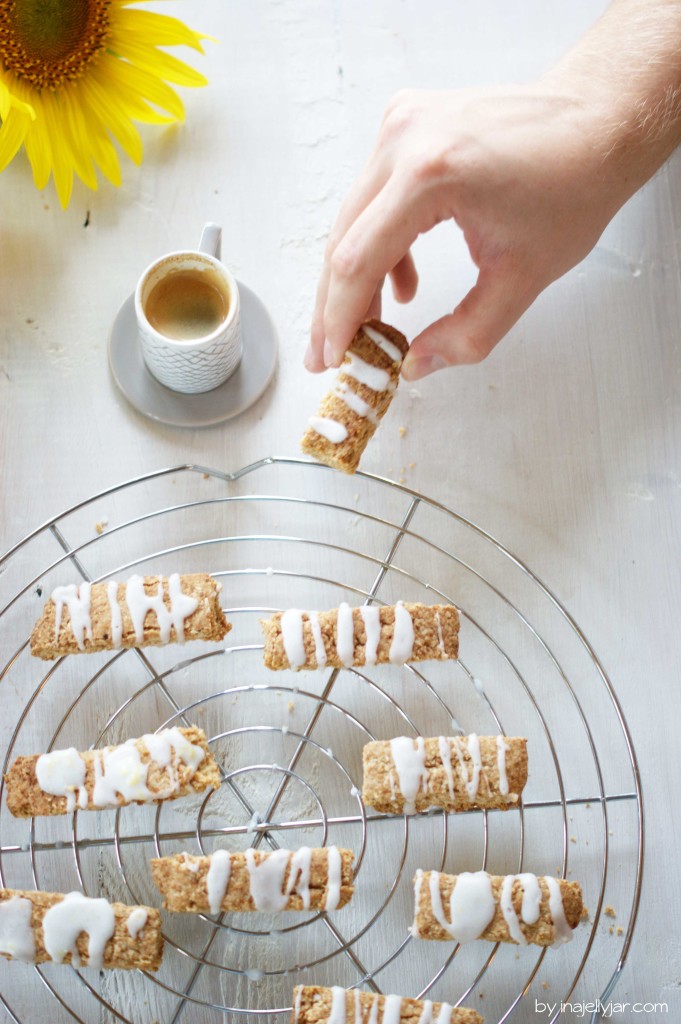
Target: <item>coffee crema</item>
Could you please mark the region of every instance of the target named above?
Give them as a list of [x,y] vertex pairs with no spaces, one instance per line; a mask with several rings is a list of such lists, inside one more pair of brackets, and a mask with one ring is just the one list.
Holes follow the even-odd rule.
[[213,270],[209,268],[205,270],[195,269],[180,269],[169,272],[152,287],[144,303],[144,311],[149,322],[156,331],[171,339],[181,341],[192,341],[212,334],[226,320],[230,306],[229,294],[225,284]]

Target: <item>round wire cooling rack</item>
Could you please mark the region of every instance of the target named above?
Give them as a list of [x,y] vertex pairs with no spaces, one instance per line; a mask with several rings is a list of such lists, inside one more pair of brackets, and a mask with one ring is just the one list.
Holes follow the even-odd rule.
[[[165,955],[159,972],[107,972],[1,962],[0,1004],[10,1020],[176,1022],[288,1020],[293,984],[358,986],[475,1007],[489,1021],[558,1020],[564,1003],[590,999],[606,1004],[628,956],[640,899],[644,836],[640,779],[630,734],[614,689],[587,638],[551,590],[491,535],[456,513],[406,487],[369,474],[345,476],[301,459],[269,458],[229,474],[188,464],[125,481],[61,513],[15,545],[0,561],[0,677],[3,699],[4,772],[15,756],[68,746],[86,750],[175,724],[203,727],[224,780],[219,790],[174,802],[26,821],[10,817],[0,784],[0,883],[4,887],[83,892],[129,903],[160,904],[148,870],[149,858],[170,853],[337,844],[355,853],[355,896],[336,913],[163,915]],[[233,628],[223,645],[185,645],[63,658],[48,666],[29,656],[28,635],[50,590],[61,582],[208,570],[222,585],[222,605]],[[361,747],[372,738],[460,733],[526,735],[531,772],[520,808],[506,812],[435,813],[409,817],[376,814],[361,801]],[[263,667],[259,619],[285,607],[332,608],[341,602],[391,604],[398,600],[454,603],[462,612],[459,661],[302,673],[270,672]],[[411,938],[412,878],[417,867],[444,870],[530,871],[580,880],[589,912],[570,944],[554,951],[478,942],[461,947]]]

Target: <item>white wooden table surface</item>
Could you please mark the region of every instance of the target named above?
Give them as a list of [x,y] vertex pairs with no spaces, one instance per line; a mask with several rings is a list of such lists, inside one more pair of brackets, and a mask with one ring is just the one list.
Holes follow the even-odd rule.
[[[52,188],[36,193],[26,163],[19,159],[0,177],[0,549],[5,550],[42,522],[89,495],[137,475],[189,461],[228,472],[269,455],[297,456],[299,436],[327,383],[301,367],[326,231],[372,144],[385,103],[400,86],[440,87],[527,80],[551,63],[606,6],[599,0],[550,5],[542,0],[481,0],[477,3],[299,0],[179,0],[172,12],[217,39],[195,63],[211,80],[208,89],[183,91],[188,120],[177,129],[143,131],[146,158],[140,169],[126,163],[119,192],[104,184],[97,195],[76,186],[70,209],[62,213]],[[397,480],[459,512],[496,537],[549,585],[587,635],[616,688],[639,756],[646,810],[646,861],[640,916],[625,970],[612,999],[667,1002],[670,1014],[626,1010],[613,1020],[679,1020],[681,886],[675,837],[679,832],[679,634],[681,527],[681,153],[619,213],[587,260],[546,292],[484,365],[437,374],[412,388],[403,385],[361,468]],[[133,410],[113,385],[106,359],[110,324],[146,264],[163,251],[194,245],[207,220],[223,224],[223,259],[266,303],[280,331],[279,367],[273,385],[249,411],[223,426],[185,430],[154,424]],[[413,305],[399,309],[388,298],[383,316],[409,335],[454,305],[475,277],[458,232],[446,224],[415,245],[422,286]],[[0,962],[0,991],[10,1005],[22,1005],[31,969]],[[0,745],[3,757],[24,699],[16,676],[3,694]],[[604,918],[598,925],[599,978],[609,975],[622,942],[607,930],[620,921]],[[483,1011],[494,982],[487,979],[467,1000]],[[514,1020],[546,1019],[527,998]],[[192,1009],[182,1019],[218,1021],[220,1014]],[[630,865],[636,849],[632,823],[622,856]],[[323,496],[332,478],[321,472],[310,496]],[[25,634],[0,637],[4,653],[13,651]],[[51,1020],[72,1019],[54,1000]],[[578,990],[580,1000],[599,996],[587,983]],[[140,1003],[135,1021],[155,1019]],[[531,997],[551,1000],[549,983]],[[448,999],[447,983],[440,981],[434,995]],[[268,1005],[264,986],[253,1001]],[[21,623],[28,629],[35,601]],[[618,915],[629,914],[624,896]]]

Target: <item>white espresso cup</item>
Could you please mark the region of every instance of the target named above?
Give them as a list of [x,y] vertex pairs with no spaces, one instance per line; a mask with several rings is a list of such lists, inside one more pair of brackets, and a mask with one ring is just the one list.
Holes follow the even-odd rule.
[[143,272],[135,292],[135,308],[140,346],[145,363],[152,375],[166,387],[181,393],[200,393],[214,389],[228,379],[238,367],[242,352],[239,293],[235,279],[220,259],[221,227],[210,223],[205,225],[197,250],[172,252],[157,259]]

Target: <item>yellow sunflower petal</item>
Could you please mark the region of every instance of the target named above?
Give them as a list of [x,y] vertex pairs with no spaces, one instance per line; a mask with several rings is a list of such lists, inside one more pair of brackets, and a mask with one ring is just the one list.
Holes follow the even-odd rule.
[[[16,88],[3,81],[0,78],[0,120],[4,121],[12,108],[21,113],[28,115],[31,120],[35,119],[35,113],[30,103],[21,101],[16,92]],[[0,75],[2,72],[2,68],[0,64]]]
[[71,83],[67,83],[59,95],[60,104],[62,111],[62,123],[64,127],[65,136],[69,146],[71,162],[75,171],[84,183],[93,190],[97,190],[98,185],[96,173],[92,162],[91,151],[91,132],[86,122],[76,87]]
[[52,171],[55,185],[60,202],[64,209],[68,206],[73,186],[73,170],[70,151],[62,126],[62,115],[58,108],[56,99],[52,93],[45,91],[41,96],[44,117],[51,141],[52,157]]
[[97,169],[115,185],[121,185],[121,171],[116,142],[136,164],[142,160],[142,141],[134,121],[161,124],[184,119],[184,105],[172,85],[195,87],[207,84],[205,77],[161,48],[183,45],[203,53],[202,40],[211,38],[195,32],[174,17],[131,8],[139,0],[105,0],[111,33],[108,37],[87,36],[91,49],[69,53],[67,70],[40,59],[31,63],[25,72],[7,73],[0,60],[0,171],[24,144],[37,187],[43,189],[52,174],[61,204],[66,208],[72,195],[74,171],[90,189],[98,188]]
[[171,55],[139,42],[135,39],[122,39],[117,37],[115,43],[112,38],[110,49],[118,56],[128,60],[133,64],[150,72],[158,77],[176,84],[192,87],[203,86],[207,84],[207,79],[188,65]]
[[[132,118],[147,123],[165,124],[184,119],[184,106],[179,96],[168,86],[158,78],[146,71],[118,58],[102,59],[93,73],[106,89],[110,89]],[[168,115],[159,113],[147,104],[146,100],[167,111]]]
[[87,101],[91,110],[96,116],[97,120],[113,134],[131,160],[137,164],[141,162],[143,154],[142,141],[138,131],[125,113],[120,109],[116,97],[107,92],[92,74],[79,83],[79,88],[82,95]]
[[39,190],[45,188],[50,177],[52,161],[51,149],[48,130],[44,119],[39,115],[26,136],[24,143],[26,153],[32,168],[34,183]]
[[31,117],[24,111],[11,106],[7,114],[4,118],[0,130],[0,172],[4,169],[13,159],[24,141],[31,124]]
[[0,119],[5,120],[9,112],[11,104],[11,95],[9,89],[4,82],[0,81]]
[[166,46],[185,45],[203,53],[202,40],[210,38],[192,30],[177,18],[146,10],[134,9],[117,11],[112,18],[113,38],[117,37],[118,33],[129,33],[135,37],[144,39],[153,46]]
[[31,96],[35,117],[26,135],[24,142],[24,147],[32,169],[34,182],[37,188],[41,190],[48,184],[52,165],[52,155],[48,128],[44,115],[41,95],[18,80],[13,87],[19,99],[25,101]]
[[120,187],[122,180],[119,158],[115,148],[108,136],[98,132],[90,134],[90,141],[93,158],[105,177],[116,187]]

